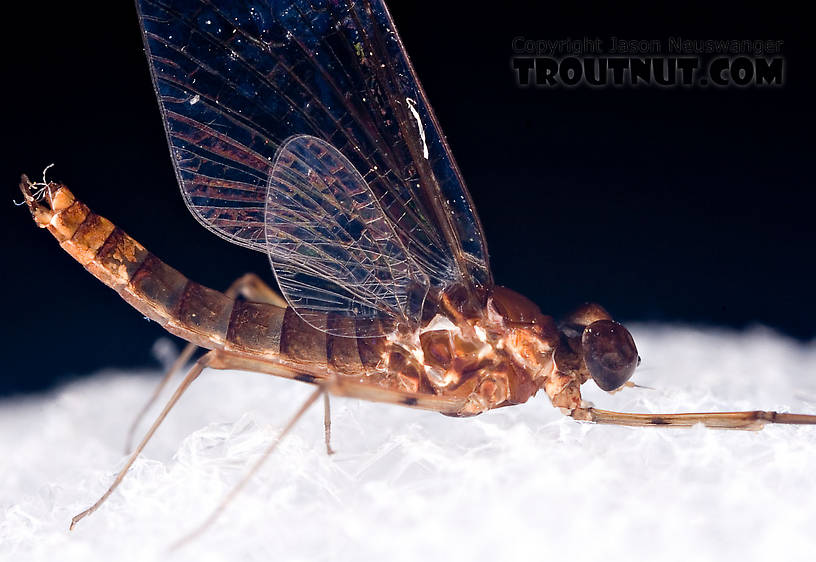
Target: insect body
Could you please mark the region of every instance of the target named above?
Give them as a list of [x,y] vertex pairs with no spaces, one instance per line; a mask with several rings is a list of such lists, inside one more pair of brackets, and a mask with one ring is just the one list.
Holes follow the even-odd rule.
[[[50,183],[42,189],[42,204],[25,177],[21,187],[37,223],[51,232],[69,254],[141,312],[172,333],[202,347],[217,350],[244,360],[270,364],[276,373],[307,382],[339,379],[338,386],[346,392],[358,384],[374,388],[398,402],[457,416],[472,416],[496,407],[523,403],[543,387],[555,405],[570,412],[581,405],[579,387],[590,375],[581,358],[564,347],[558,352],[559,368],[554,353],[563,337],[551,317],[544,316],[533,302],[504,287],[493,287],[484,306],[476,306],[457,285],[438,296],[431,317],[415,329],[398,326],[384,337],[350,338],[327,333],[327,327],[351,320],[325,313],[311,316],[323,330],[306,323],[292,307],[237,299],[195,283],[151,254],[142,245],[107,220],[92,212],[65,187]],[[619,360],[625,372],[616,383],[608,367],[599,366],[595,374],[606,388],[620,387],[633,372],[638,357],[633,343],[624,326],[611,322],[603,308],[588,306],[575,315],[575,321],[593,323],[593,330],[607,330],[605,337],[623,337]],[[598,322],[589,322],[593,314]]]
[[584,305],[557,324],[526,297],[493,283],[485,241],[474,206],[385,6],[379,0],[281,5],[265,0],[238,2],[137,1],[150,68],[182,194],[189,209],[204,226],[232,242],[267,254],[284,299],[253,276],[245,277],[224,293],[197,284],[166,264],[109,221],[93,213],[62,185],[22,181],[21,190],[38,226],[48,228],[67,252],[139,311],[192,344],[211,350],[196,362],[104,496],[71,523],[94,511],[110,494],[179,397],[205,367],[257,371],[315,384],[317,388],[283,432],[320,396],[342,395],[438,411],[451,416],[473,416],[494,408],[523,403],[541,390],[566,414],[578,420],[629,425],[690,425],[750,429],[767,423],[816,423],[816,416],[759,411],[668,415],[616,413],[596,409],[581,400],[580,386],[591,378],[607,392],[625,386],[640,361],[631,334],[599,305]]

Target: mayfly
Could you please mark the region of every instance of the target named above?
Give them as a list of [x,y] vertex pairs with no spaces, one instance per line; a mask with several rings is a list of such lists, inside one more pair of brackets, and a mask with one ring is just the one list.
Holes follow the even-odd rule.
[[62,184],[22,180],[21,189],[37,224],[49,230],[68,253],[144,315],[191,343],[166,378],[190,359],[196,345],[209,350],[196,361],[102,498],[72,519],[71,527],[98,508],[116,487],[178,399],[204,368],[256,371],[314,384],[316,389],[249,472],[251,476],[307,408],[322,397],[326,416],[326,445],[329,449],[329,395],[346,396],[437,411],[450,416],[473,416],[495,408],[524,403],[541,389],[564,414],[579,421],[636,426],[689,426],[700,423],[713,428],[758,429],[767,423],[814,424],[816,416],[764,411],[672,414],[619,413],[597,409],[582,401],[580,387],[590,379],[607,392],[627,386],[640,360],[632,335],[599,305],[586,304],[557,323],[523,295],[493,283],[484,236],[472,201],[386,7],[380,0],[299,0],[287,5],[273,1],[137,0],[137,5],[149,64],[179,184],[187,207],[204,227],[234,243],[267,254],[282,297],[254,275],[243,276],[225,294],[189,280],[106,219],[90,211]]

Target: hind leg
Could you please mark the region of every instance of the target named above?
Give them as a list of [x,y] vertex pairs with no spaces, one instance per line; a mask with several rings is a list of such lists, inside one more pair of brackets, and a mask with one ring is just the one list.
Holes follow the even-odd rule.
[[700,423],[707,427],[721,429],[760,430],[768,423],[806,425],[816,424],[816,415],[784,413],[758,410],[752,411],[656,414],[629,413],[609,411],[593,408],[576,408],[570,415],[577,420],[605,424],[644,427],[650,426],[654,427],[663,426],[690,427]]
[[92,506],[73,517],[69,529],[73,529],[77,522],[97,510],[119,485],[130,468],[162,422],[181,396],[202,371],[205,367],[224,368],[218,361],[219,351],[210,351],[198,360],[182,381],[149,430],[138,446],[132,453],[108,489]]
[[[279,293],[270,287],[258,276],[252,273],[247,273],[232,283],[225,293],[228,298],[234,299],[240,296],[249,301],[267,303],[286,308],[287,303]],[[138,427],[147,412],[155,402],[171,378],[185,366],[198,348],[196,344],[188,343],[171,367],[166,372],[147,401],[138,413],[129,428],[125,443],[125,454],[130,453],[132,449],[133,438]]]

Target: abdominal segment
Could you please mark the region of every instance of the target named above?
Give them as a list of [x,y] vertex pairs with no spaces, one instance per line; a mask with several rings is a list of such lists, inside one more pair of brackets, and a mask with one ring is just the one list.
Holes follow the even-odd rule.
[[536,336],[498,323],[476,309],[466,314],[447,314],[443,311],[419,328],[410,329],[400,326],[386,337],[342,337],[335,334],[370,328],[371,320],[310,311],[308,324],[295,309],[233,298],[192,281],[148,251],[141,244],[105,218],[93,213],[64,186],[49,184],[37,195],[25,181],[21,186],[37,225],[48,229],[66,251],[96,277],[144,315],[181,338],[208,349],[219,349],[234,355],[282,364],[308,382],[340,378],[397,393],[452,399],[464,405],[454,415],[474,415],[496,407],[524,402],[535,393],[551,370],[551,346]]

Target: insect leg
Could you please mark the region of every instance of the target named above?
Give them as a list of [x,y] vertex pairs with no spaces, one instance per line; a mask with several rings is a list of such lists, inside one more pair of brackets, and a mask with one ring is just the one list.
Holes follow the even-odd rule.
[[155,432],[158,427],[181,396],[189,386],[208,365],[218,368],[224,368],[215,364],[219,352],[211,351],[198,360],[182,381],[141,442],[131,454],[124,466],[120,471],[109,488],[92,506],[73,517],[69,529],[73,529],[77,522],[97,510],[119,485],[127,472]]
[[[270,287],[258,276],[252,273],[247,273],[233,282],[225,292],[227,298],[234,299],[240,296],[249,301],[267,303],[286,308],[287,303],[279,293]],[[171,367],[164,375],[148,400],[141,409],[131,424],[126,437],[125,454],[130,453],[132,449],[133,438],[140,422],[150,408],[155,402],[163,389],[176,372],[180,371],[190,359],[198,347],[195,343],[188,343]]]
[[669,426],[688,427],[701,423],[708,427],[722,429],[761,430],[766,423],[787,424],[816,424],[816,415],[784,413],[758,410],[754,411],[727,412],[688,413],[666,414],[643,414],[616,412],[592,408],[577,408],[570,415],[575,419],[602,424],[609,424],[631,426]]
[[331,447],[331,423],[330,400],[328,392],[323,393],[324,401],[324,435],[327,454],[330,455],[334,454],[334,451]]
[[223,499],[207,519],[192,531],[173,544],[169,549],[174,550],[198,535],[214,522],[224,510],[225,508],[245,486],[271,454],[282,440],[291,430],[303,415],[321,394],[325,394],[325,389],[319,385],[310,395],[275,439],[255,462],[241,480]]
[[467,398],[459,398],[445,397],[433,394],[415,393],[390,389],[370,384],[361,383],[351,378],[335,377],[325,383],[327,392],[334,395],[355,398],[375,402],[388,403],[439,412],[448,415],[457,415],[465,405]]
[[[243,478],[219,504],[207,519],[191,532],[172,545],[171,550],[178,548],[198,535],[212,524],[258,470],[284,437],[322,393],[325,397],[329,393],[374,401],[391,403],[455,414],[462,406],[461,402],[430,395],[423,395],[386,389],[339,378],[312,382],[319,387],[308,398],[295,414],[277,437],[268,447]],[[225,364],[229,367],[275,373],[281,367],[276,367],[272,362],[249,360],[244,358],[226,357]],[[328,399],[323,403],[327,413]],[[327,430],[326,437],[330,437]]]
[[192,343],[188,343],[172,365],[163,376],[161,380],[154,390],[148,401],[143,406],[131,424],[126,437],[124,453],[126,454],[131,453],[134,434],[139,424],[149,409],[154,403],[163,389],[176,372],[180,370],[184,367],[198,347],[198,346]]
[[287,302],[279,293],[269,286],[257,275],[253,273],[247,273],[235,281],[225,293],[228,297],[233,298],[239,295],[251,302],[258,302],[270,304],[284,308],[288,306]]

